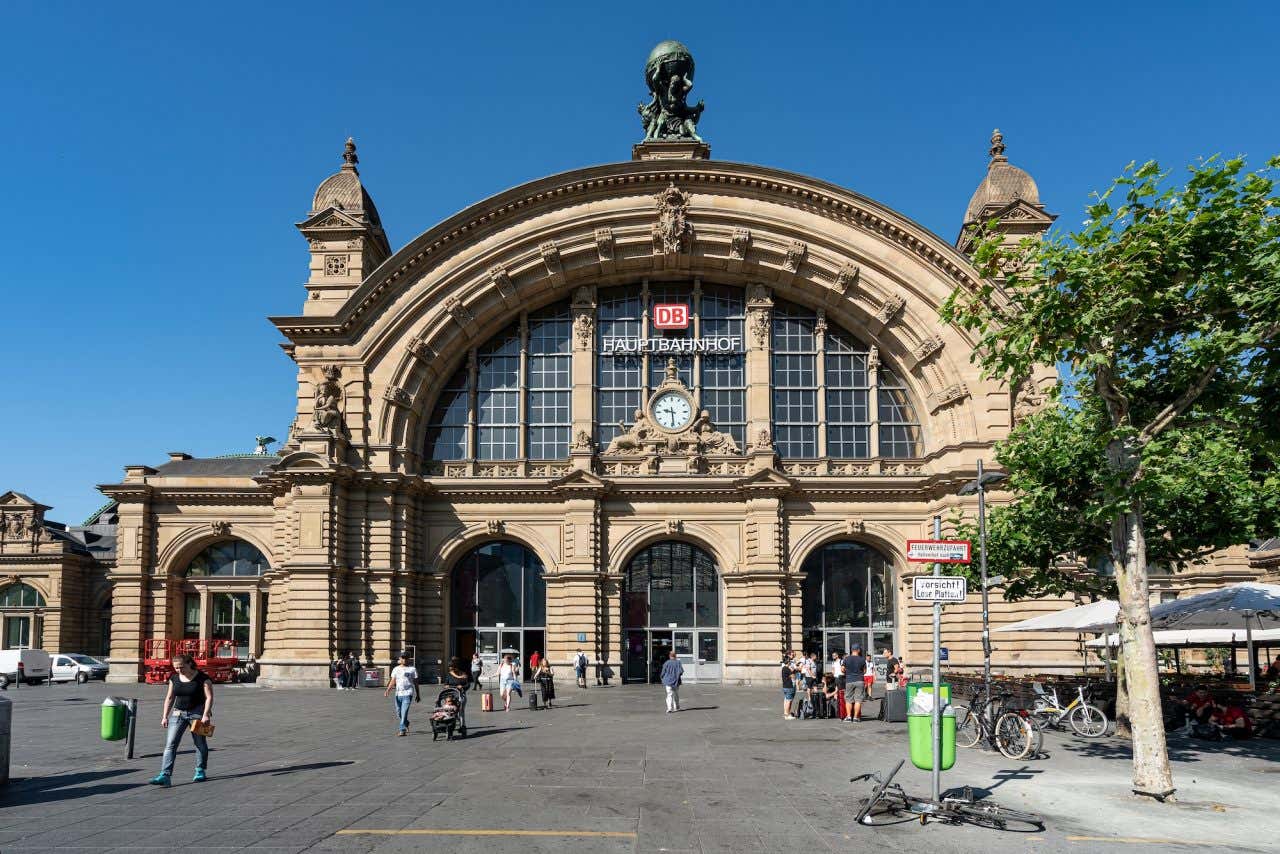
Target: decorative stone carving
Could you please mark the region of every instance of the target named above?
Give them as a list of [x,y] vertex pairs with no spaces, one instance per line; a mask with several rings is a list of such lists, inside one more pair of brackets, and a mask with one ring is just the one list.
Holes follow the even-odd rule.
[[888,325],[902,311],[905,306],[905,299],[900,295],[893,295],[885,302],[877,313],[876,320],[883,326]]
[[[642,409],[636,409],[633,425],[628,429],[624,424],[618,423],[622,432],[613,438],[603,453],[606,457],[610,455],[697,458],[684,468],[686,473],[702,466],[701,455],[708,454],[715,456],[742,454],[732,435],[715,430],[708,412],[704,409],[682,429],[671,431],[660,430]],[[679,388],[687,393],[688,389],[678,377],[675,359],[668,362],[668,376],[653,393],[655,397],[668,389]]]
[[594,450],[594,442],[589,432],[580,428],[575,435],[571,448],[572,451],[585,451],[589,452]]
[[860,267],[850,264],[845,264],[838,272],[833,286],[835,290],[845,297],[851,296],[857,287],[860,279]]
[[687,217],[689,197],[672,183],[666,189],[657,194],[655,198],[659,218],[652,228],[652,235],[655,254],[673,255],[688,252],[691,244],[692,229]]
[[748,327],[756,348],[762,349],[768,346],[771,324],[770,314],[768,310],[754,309],[749,313]]
[[422,361],[427,362],[437,358],[438,354],[427,343],[424,337],[419,335],[412,337],[407,346],[409,352]]
[[786,251],[779,276],[779,280],[789,280],[796,275],[807,253],[807,245],[804,241],[792,240]]
[[548,241],[541,244],[539,249],[547,274],[554,284],[558,286],[564,284],[564,273],[562,257],[558,247],[554,241]]
[[965,385],[961,383],[957,383],[929,394],[930,412],[935,413],[942,408],[962,400],[968,396],[968,391]]
[[770,430],[766,427],[761,427],[757,432],[750,446],[750,450],[765,450],[772,451],[774,448],[771,437]]
[[389,385],[385,390],[383,396],[385,400],[394,405],[406,408],[412,407],[412,397],[407,391],[400,387],[395,385]]
[[348,249],[358,250],[364,247],[364,237],[356,237],[348,240],[346,245]]
[[592,288],[584,285],[575,289],[572,300],[572,308],[580,310],[590,310],[595,308],[595,300]]
[[497,535],[501,533],[503,529],[503,524],[501,520],[493,518],[486,520],[486,529],[488,534],[493,535]]
[[341,375],[341,369],[335,365],[327,365],[322,370],[323,380],[316,384],[314,400],[313,425],[316,430],[339,434],[343,427],[341,406],[343,394],[342,389],[338,381]]
[[1018,384],[1013,403],[1013,416],[1015,423],[1020,422],[1034,414],[1044,406],[1048,399],[1048,395],[1040,391],[1032,379],[1028,378]]
[[913,350],[913,354],[918,365],[924,362],[942,349],[943,343],[939,337],[935,336],[930,336],[918,344]]
[[232,527],[230,522],[223,520],[210,522],[210,527],[215,536],[225,537],[229,535]]
[[465,328],[474,322],[474,317],[470,311],[457,296],[451,296],[446,302],[446,311],[453,320],[460,326]]
[[614,266],[616,245],[614,233],[610,227],[602,227],[595,230],[595,242],[600,266],[607,272],[612,272]]
[[269,455],[268,446],[278,441],[273,437],[263,435],[259,435],[255,437],[255,447],[253,453],[256,456],[265,456]]
[[683,527],[683,521],[675,518],[670,518],[665,521],[665,526],[667,534],[676,534],[680,533]]
[[742,453],[732,435],[715,430],[707,410],[702,410],[690,428],[696,433],[699,443],[699,450],[704,453],[715,454],[738,454]]
[[688,140],[703,142],[696,132],[696,125],[704,109],[704,102],[700,100],[694,107],[687,104],[687,96],[693,86],[695,66],[690,50],[678,41],[668,40],[658,44],[650,54],[645,67],[645,80],[652,100],[647,104],[640,104],[637,108],[645,130],[644,141],[661,140]]
[[347,272],[348,257],[345,255],[326,255],[324,260],[325,264],[325,275],[330,276],[345,276]]
[[825,309],[819,308],[816,313],[816,319],[814,327],[814,335],[824,335],[827,331],[828,327],[825,313]]
[[868,352],[868,357],[867,361],[868,371],[875,371],[879,369],[881,362],[878,346],[871,345]]
[[516,289],[506,268],[500,265],[495,265],[489,269],[488,274],[490,282],[499,292],[504,302],[513,303],[516,297]]
[[865,528],[865,523],[861,518],[852,517],[845,520],[845,532],[850,535],[864,532]]
[[743,268],[750,245],[751,239],[750,228],[734,228],[730,241],[728,261],[728,269],[732,272],[738,272]]
[[594,319],[592,314],[588,312],[581,312],[576,315],[573,322],[573,326],[575,339],[578,349],[583,350],[589,349],[591,344],[594,327]]
[[773,304],[772,297],[768,287],[764,284],[756,283],[749,286],[747,292],[747,304],[749,308],[771,308]]

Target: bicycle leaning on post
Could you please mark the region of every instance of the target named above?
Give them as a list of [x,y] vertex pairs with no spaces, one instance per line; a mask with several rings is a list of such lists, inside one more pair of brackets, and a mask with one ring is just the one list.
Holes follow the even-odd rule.
[[1040,730],[1050,726],[1062,728],[1064,719],[1076,734],[1088,738],[1100,738],[1106,735],[1108,728],[1108,720],[1106,714],[1099,708],[1089,703],[1086,694],[1087,686],[1077,686],[1077,697],[1065,707],[1061,706],[1056,689],[1046,690],[1040,682],[1034,682],[1032,686],[1035,697],[1030,713],[1033,721]]
[[1043,734],[1032,724],[1028,711],[1008,708],[1008,702],[1013,695],[1008,690],[993,697],[988,686],[974,691],[969,706],[956,706],[956,741],[959,746],[973,747],[984,741],[1009,759],[1026,759],[1039,753],[1043,743]]

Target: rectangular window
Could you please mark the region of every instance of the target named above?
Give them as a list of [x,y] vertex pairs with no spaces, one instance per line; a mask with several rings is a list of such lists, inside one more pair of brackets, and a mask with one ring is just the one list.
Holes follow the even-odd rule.
[[909,401],[905,384],[890,370],[881,367],[879,374],[878,405],[880,425],[879,430],[880,455],[885,458],[911,458],[919,456],[920,428]]
[[870,389],[867,352],[862,346],[833,329],[828,331],[825,340],[825,361],[827,452],[831,458],[867,458],[870,454]]
[[[621,433],[634,422],[634,412],[641,407],[642,358],[638,356],[614,356],[601,353],[597,358],[596,439],[599,448],[603,450],[613,438]],[[600,291],[598,310],[598,340],[615,337],[639,337],[641,333],[641,298],[635,289],[611,289]]]
[[477,355],[477,458],[481,460],[511,460],[518,458],[519,406],[519,379],[520,345],[519,336],[512,331],[499,335],[497,341],[480,350]]
[[199,594],[189,593],[184,595],[184,606],[183,639],[198,639],[200,635],[201,611]]
[[29,648],[31,644],[31,618],[24,616],[5,618],[5,649]]
[[212,638],[216,640],[232,640],[235,644],[237,658],[244,659],[249,653],[249,635],[250,593],[215,593],[213,601],[213,615]]
[[[701,407],[707,410],[716,429],[733,436],[740,449],[745,447],[746,416],[745,411],[745,354],[703,354],[701,361]],[[741,290],[713,287],[705,287],[700,298],[700,333],[703,338],[725,336],[744,338],[744,304]]]
[[553,309],[530,316],[527,358],[527,453],[531,460],[567,459],[571,422],[571,382],[570,318],[567,306],[561,304]]
[[772,323],[772,404],[776,448],[783,458],[813,458],[817,456],[817,389],[815,315],[795,306],[780,305],[775,307]]

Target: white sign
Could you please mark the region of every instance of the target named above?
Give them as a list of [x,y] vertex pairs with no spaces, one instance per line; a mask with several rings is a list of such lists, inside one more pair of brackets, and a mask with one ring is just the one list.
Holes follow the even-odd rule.
[[966,540],[907,540],[907,560],[913,562],[948,563],[969,563],[971,559],[971,542]]
[[709,353],[740,353],[744,351],[742,335],[723,335],[698,338],[636,337],[604,337],[601,341],[601,354],[617,356],[647,353],[676,354]]
[[653,311],[653,326],[657,329],[687,329],[689,324],[689,312],[687,304],[655,304]]
[[967,578],[955,576],[919,576],[913,579],[913,600],[918,601],[963,602],[967,595]]

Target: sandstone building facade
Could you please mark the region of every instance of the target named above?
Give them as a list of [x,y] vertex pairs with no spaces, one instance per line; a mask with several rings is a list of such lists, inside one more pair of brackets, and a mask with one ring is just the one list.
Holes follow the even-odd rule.
[[[781,649],[891,648],[920,664],[931,654],[929,610],[912,604],[905,541],[931,536],[933,518],[974,506],[956,493],[1053,376],[1037,376],[1016,392],[981,377],[971,362],[972,339],[938,321],[938,308],[954,288],[974,285],[977,275],[963,251],[894,211],[831,183],[770,168],[711,160],[706,146],[651,142],[636,146],[632,159],[539,179],[475,204],[393,252],[349,141],[341,169],[321,183],[299,228],[309,247],[310,271],[300,314],[273,319],[297,368],[296,417],[278,453],[198,459],[176,451],[160,465],[126,465],[122,481],[100,487],[112,503],[80,529],[44,522],[44,506],[15,492],[0,499],[13,531],[0,539],[0,641],[110,654],[113,680],[137,680],[146,637],[228,638],[261,661],[264,683],[324,686],[330,659],[351,648],[379,665],[411,646],[421,662],[511,649],[567,663],[580,648],[625,681],[645,681],[673,648],[694,680],[771,685]],[[1052,222],[1029,175],[1008,163],[999,137],[964,222],[996,217],[1010,236],[1040,233]],[[1073,637],[999,639],[996,666],[1038,670],[1078,664]],[[945,636],[955,666],[981,662],[977,598],[947,609]],[[1220,583],[1258,576],[1240,548],[1178,584]],[[1055,600],[993,605],[996,624],[1071,604]]]

